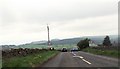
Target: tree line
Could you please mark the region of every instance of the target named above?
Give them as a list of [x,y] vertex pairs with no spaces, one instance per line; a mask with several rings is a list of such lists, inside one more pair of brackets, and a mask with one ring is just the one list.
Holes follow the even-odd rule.
[[[85,48],[89,47],[89,43],[90,39],[86,38],[87,39],[82,40],[77,43],[77,45],[79,48],[81,50]],[[108,36],[106,36],[103,41],[102,45],[106,47],[108,47],[112,45],[111,40],[110,42],[110,37]]]

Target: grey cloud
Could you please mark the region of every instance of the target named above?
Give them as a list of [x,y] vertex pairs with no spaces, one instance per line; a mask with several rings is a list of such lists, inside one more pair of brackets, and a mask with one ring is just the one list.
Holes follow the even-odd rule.
[[[3,6],[1,10],[2,10],[2,17],[0,13],[0,15],[1,21],[2,20],[0,24],[0,33],[1,34],[0,39],[1,37],[0,41],[3,41],[3,43],[11,43],[13,42],[9,42],[8,39],[10,40],[16,41],[16,43],[20,43],[20,42],[25,40],[27,41],[32,40],[36,40],[47,39],[47,31],[46,24],[49,24],[50,28],[50,34],[51,38],[64,38],[77,36],[90,35],[105,35],[106,33],[109,34],[116,34],[117,32],[117,9],[118,9],[117,6],[118,2],[114,0],[109,1],[103,0],[91,0],[93,1],[87,0],[45,0],[3,0],[6,1],[6,2],[2,4]],[[93,32],[92,34],[90,33]],[[115,17],[114,15],[115,13]],[[106,27],[107,25],[107,29]]]
[[[75,1],[71,0],[73,1],[61,1],[60,3],[56,1],[55,2],[53,5],[46,5],[50,3],[48,3],[44,5],[42,6],[44,7],[40,7],[43,5],[36,4],[38,5],[31,4],[30,7],[25,5],[25,9],[22,5],[22,8],[18,7],[17,9],[15,9],[16,11],[18,9],[22,11],[18,11],[15,13],[21,15],[20,19],[18,19],[18,21],[22,21],[21,20],[27,23],[37,23],[44,24],[44,22],[49,22],[60,21],[64,21],[73,19],[82,18],[80,19],[91,17],[95,17],[109,15],[118,13],[117,12],[117,2],[100,2],[95,1],[94,3],[94,1],[87,3],[89,2],[79,1]],[[5,24],[10,23],[12,22],[10,22],[11,20],[17,22],[16,18],[18,18],[14,16],[14,9],[13,11],[13,12],[10,10],[11,11],[7,10],[5,10],[7,11],[2,14],[4,14],[3,16],[3,20],[7,23]],[[12,5],[11,9],[13,7],[14,8]]]

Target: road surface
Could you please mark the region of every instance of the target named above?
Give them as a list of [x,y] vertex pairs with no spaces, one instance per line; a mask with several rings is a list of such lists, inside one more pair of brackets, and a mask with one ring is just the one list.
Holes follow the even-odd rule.
[[108,57],[95,55],[92,54],[79,51],[80,52],[62,52],[58,54],[58,55],[42,65],[42,67],[118,67],[118,60],[117,59]]

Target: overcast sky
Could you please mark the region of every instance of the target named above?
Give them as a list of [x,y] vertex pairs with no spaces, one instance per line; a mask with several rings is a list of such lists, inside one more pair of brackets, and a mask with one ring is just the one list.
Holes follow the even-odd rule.
[[50,38],[53,39],[57,38],[58,39],[70,38],[77,37],[88,36],[107,35],[114,35],[118,34],[118,0],[1,0],[0,3],[0,45],[5,44],[19,44],[34,41],[47,40],[47,29],[46,25],[48,24],[50,27]]

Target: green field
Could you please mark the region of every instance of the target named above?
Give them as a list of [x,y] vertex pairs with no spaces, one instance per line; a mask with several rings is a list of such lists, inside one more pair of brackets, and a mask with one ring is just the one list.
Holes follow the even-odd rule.
[[101,50],[90,48],[86,48],[81,51],[92,53],[98,55],[102,55],[111,57],[118,58],[120,57],[120,52],[117,50]]
[[[38,48],[40,49],[44,48],[45,49],[49,47],[46,45],[40,45],[34,44],[30,44],[28,45],[21,45],[15,48]],[[64,47],[68,49],[74,48],[78,46],[74,45],[64,44],[66,45],[50,45],[56,49],[62,49]]]
[[2,66],[5,67],[36,67],[34,66],[39,65],[46,61],[50,58],[54,56],[58,53],[60,52],[58,51],[44,51],[34,54],[29,55],[24,57],[23,56],[21,57],[16,56],[16,57],[7,58],[3,58],[3,60],[2,63],[3,61]]

